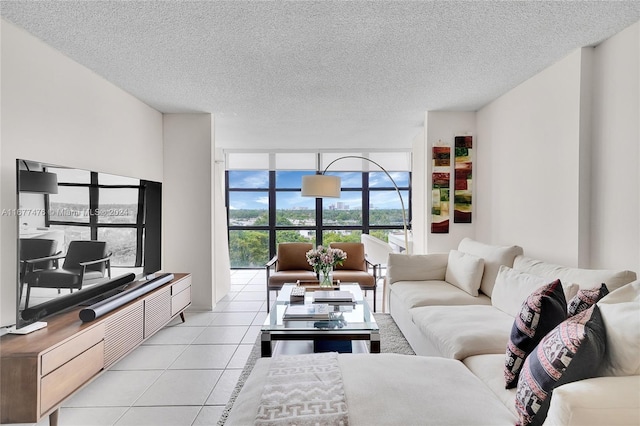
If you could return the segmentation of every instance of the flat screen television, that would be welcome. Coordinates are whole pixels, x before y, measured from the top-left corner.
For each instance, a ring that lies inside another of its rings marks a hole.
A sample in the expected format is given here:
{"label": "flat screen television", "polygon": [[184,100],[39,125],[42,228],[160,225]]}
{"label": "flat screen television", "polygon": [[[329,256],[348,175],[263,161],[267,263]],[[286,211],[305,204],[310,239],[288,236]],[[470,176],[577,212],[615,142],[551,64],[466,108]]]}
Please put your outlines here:
{"label": "flat screen television", "polygon": [[[93,298],[103,288],[111,294],[125,288],[114,288],[109,283],[121,284],[156,272],[161,269],[161,228],[162,184],[158,182],[51,164],[46,164],[19,158],[16,162],[17,183],[18,229],[17,254],[17,284],[16,329],[21,328],[54,313],[50,307],[57,310],[55,301],[77,299],[81,295],[71,298],[68,294],[79,290],[84,294],[91,294]],[[109,262],[102,264],[105,270],[101,276],[84,279],[80,289],[58,288],[49,274],[39,272],[62,267],[71,242],[89,240],[106,242],[106,252]],[[48,255],[61,258],[37,263],[33,260],[42,257],[42,249]],[[47,307],[34,316],[38,306]],[[24,313],[26,304],[29,309]]]}

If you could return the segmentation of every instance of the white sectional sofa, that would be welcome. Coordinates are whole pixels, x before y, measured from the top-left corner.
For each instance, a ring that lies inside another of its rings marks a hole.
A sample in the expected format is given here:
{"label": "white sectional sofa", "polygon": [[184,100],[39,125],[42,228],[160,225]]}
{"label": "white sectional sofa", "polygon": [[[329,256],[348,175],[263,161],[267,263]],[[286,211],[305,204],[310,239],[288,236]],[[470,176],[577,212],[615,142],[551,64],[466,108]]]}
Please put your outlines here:
{"label": "white sectional sofa", "polygon": [[[599,424],[603,425],[624,424],[640,424],[640,333],[631,331],[640,328],[640,285],[634,272],[622,270],[592,270],[564,267],[524,256],[522,248],[515,246],[505,247],[488,245],[465,238],[459,245],[458,250],[448,254],[408,255],[391,254],[389,259],[386,291],[391,315],[418,355],[458,359],[515,415],[515,389],[505,389],[504,369],[506,347],[518,308],[533,290],[556,279],[561,280],[567,301],[573,297],[579,289],[590,289],[605,283],[610,292],[625,287],[616,293],[606,296],[598,305],[607,304],[607,309],[615,309],[616,304],[609,304],[611,300],[624,301],[637,305],[634,314],[628,314],[626,325],[606,323],[608,335],[618,327],[621,331],[607,348],[607,352],[616,351],[615,345],[626,346],[627,353],[636,353],[636,359],[626,360],[631,366],[622,374],[615,375],[609,370],[604,371],[611,376],[589,379],[561,386],[554,392],[546,424],[568,425]],[[473,262],[464,259],[468,254],[471,260],[483,259],[483,267],[475,265],[475,269],[483,269],[482,279],[475,278]],[[618,300],[614,297],[628,288],[627,298]],[[467,282],[450,283],[456,275]],[[479,288],[477,296],[470,294],[469,287]]]}
{"label": "white sectional sofa", "polygon": [[[504,367],[507,342],[519,307],[533,289],[559,278],[562,282],[567,301],[581,288],[592,288],[605,282],[611,293],[598,302],[606,330],[606,364],[597,377],[566,384],[555,388],[544,425],[640,425],[640,283],[633,272],[568,268],[525,257],[521,248],[492,246],[465,239],[456,250],[446,254],[414,255],[390,254],[388,266],[386,291],[391,314],[418,356],[387,354],[338,354],[350,425],[513,425],[519,420],[515,407],[516,389],[505,389]],[[260,359],[236,401],[227,425],[253,424],[265,384],[270,382],[269,373],[270,359]]]}

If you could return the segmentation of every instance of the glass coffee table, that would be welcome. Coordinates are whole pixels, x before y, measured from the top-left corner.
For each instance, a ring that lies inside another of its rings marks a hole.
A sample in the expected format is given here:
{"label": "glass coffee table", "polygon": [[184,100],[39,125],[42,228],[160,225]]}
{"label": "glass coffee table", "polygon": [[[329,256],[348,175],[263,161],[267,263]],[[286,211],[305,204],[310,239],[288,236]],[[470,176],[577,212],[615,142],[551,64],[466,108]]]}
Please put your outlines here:
{"label": "glass coffee table", "polygon": [[[343,342],[347,341],[353,343],[353,352],[367,351],[364,342],[370,341],[370,353],[380,353],[380,338],[378,326],[359,285],[355,284],[340,284],[340,291],[350,291],[354,297],[354,303],[330,305],[330,320],[283,320],[284,313],[290,302],[291,291],[295,284],[284,284],[261,329],[261,357],[270,357],[273,353],[286,354],[293,354],[313,352],[313,348],[320,342]],[[305,294],[304,304],[313,304],[313,291],[307,290]],[[356,342],[360,343],[356,349]],[[287,345],[293,342],[298,344]]]}

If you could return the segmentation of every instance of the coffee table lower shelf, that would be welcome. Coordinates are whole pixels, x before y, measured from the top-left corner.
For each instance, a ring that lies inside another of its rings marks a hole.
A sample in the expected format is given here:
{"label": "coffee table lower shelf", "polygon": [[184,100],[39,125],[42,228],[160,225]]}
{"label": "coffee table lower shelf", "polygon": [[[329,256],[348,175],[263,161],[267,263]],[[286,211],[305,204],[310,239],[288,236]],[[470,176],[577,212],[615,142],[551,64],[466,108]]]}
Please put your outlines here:
{"label": "coffee table lower shelf", "polygon": [[[314,340],[352,341],[352,353],[380,353],[380,336],[378,330],[366,331],[359,333],[353,330],[346,330],[343,332],[334,331],[329,334],[320,330],[316,332],[304,331],[289,331],[283,332],[262,330],[261,339],[261,357],[270,357],[274,355],[289,355],[309,353],[314,353]],[[370,350],[367,350],[366,341],[370,341]]]}

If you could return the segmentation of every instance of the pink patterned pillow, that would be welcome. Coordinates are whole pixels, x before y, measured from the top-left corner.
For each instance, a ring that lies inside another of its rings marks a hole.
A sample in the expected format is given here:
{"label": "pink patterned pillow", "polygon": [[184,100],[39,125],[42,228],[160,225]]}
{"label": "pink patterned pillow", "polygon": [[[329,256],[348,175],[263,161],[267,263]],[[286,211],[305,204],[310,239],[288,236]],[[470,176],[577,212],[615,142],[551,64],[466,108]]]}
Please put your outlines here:
{"label": "pink patterned pillow", "polygon": [[591,289],[582,289],[569,301],[568,308],[568,316],[570,317],[579,313],[589,308],[609,293],[608,289],[604,283],[600,284],[602,286]]}
{"label": "pink patterned pillow", "polygon": [[564,321],[543,338],[536,348],[526,360],[518,381],[515,406],[519,417],[518,425],[541,425],[545,420],[548,410],[552,393],[555,388],[564,384],[596,376],[598,369],[604,360],[606,333],[598,305],[592,307]]}
{"label": "pink patterned pillow", "polygon": [[507,346],[504,374],[507,389],[516,387],[519,373],[526,358],[546,334],[556,326],[567,318],[567,303],[560,280],[556,280],[551,283],[541,287],[529,295],[522,305],[520,311],[515,319]]}

